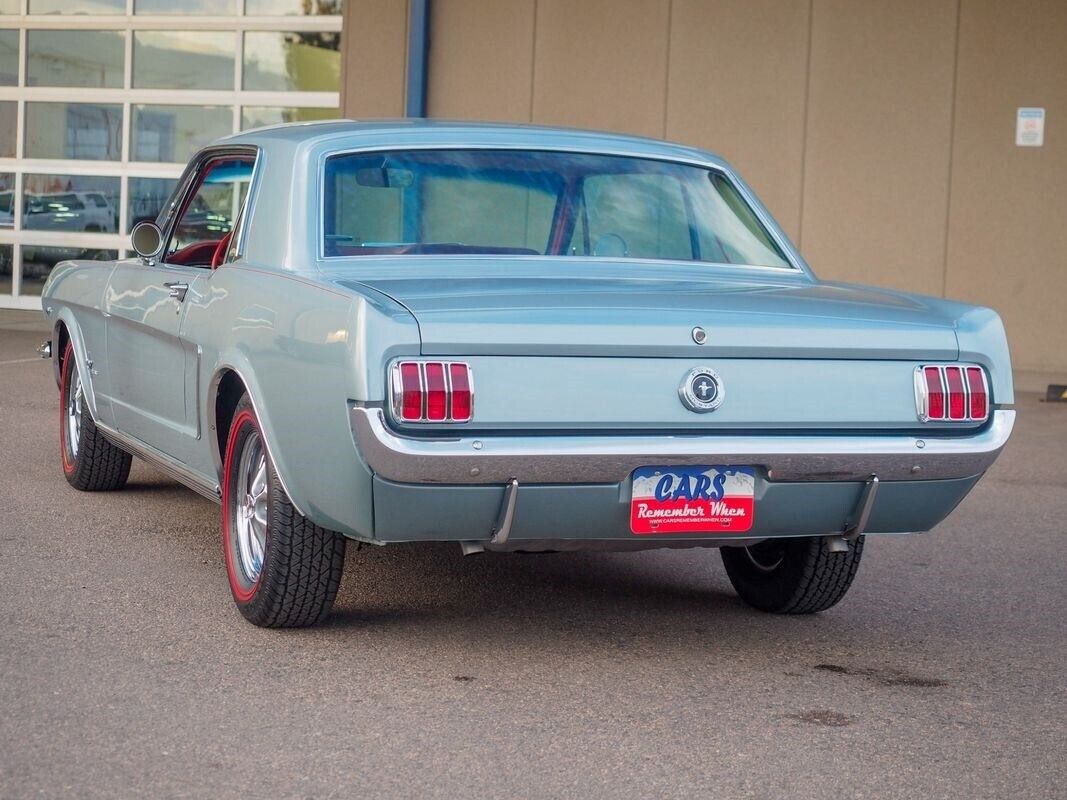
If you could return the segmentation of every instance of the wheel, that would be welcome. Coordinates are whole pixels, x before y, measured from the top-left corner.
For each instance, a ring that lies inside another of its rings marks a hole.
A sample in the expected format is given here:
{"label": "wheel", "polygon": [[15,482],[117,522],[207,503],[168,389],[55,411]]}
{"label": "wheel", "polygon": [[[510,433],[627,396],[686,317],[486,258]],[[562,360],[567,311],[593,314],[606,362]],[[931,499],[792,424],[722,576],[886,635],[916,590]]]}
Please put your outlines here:
{"label": "wheel", "polygon": [[344,536],[320,527],[305,518],[294,508],[278,478],[265,445],[258,420],[247,394],[238,403],[228,436],[224,464],[222,528],[226,566],[232,595],[243,616],[254,624],[265,627],[300,627],[312,625],[324,618],[332,606],[341,578],[345,552]]}
{"label": "wheel", "polygon": [[63,356],[60,390],[60,441],[63,471],[67,480],[74,488],[84,491],[107,491],[120,489],[127,483],[132,461],[132,456],[105,438],[94,423],[85,400],[84,389],[77,366],[72,344],[68,343]]}
{"label": "wheel", "polygon": [[848,544],[847,552],[835,553],[826,551],[821,537],[769,539],[749,547],[722,547],[720,552],[729,579],[741,598],[755,608],[773,613],[796,614],[814,613],[830,608],[842,599],[852,583],[860,562],[865,538],[861,536]]}

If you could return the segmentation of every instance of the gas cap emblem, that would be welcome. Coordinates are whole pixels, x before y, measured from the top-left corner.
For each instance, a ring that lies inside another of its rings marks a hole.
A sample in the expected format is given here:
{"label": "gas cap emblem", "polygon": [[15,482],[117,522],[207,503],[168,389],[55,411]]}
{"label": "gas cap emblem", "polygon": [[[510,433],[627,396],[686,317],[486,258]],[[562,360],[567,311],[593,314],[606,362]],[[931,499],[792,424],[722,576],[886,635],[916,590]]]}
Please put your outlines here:
{"label": "gas cap emblem", "polygon": [[692,411],[699,413],[704,413],[713,411],[721,405],[725,397],[725,392],[721,379],[714,370],[704,367],[698,367],[689,371],[683,379],[679,388],[679,395],[683,404]]}

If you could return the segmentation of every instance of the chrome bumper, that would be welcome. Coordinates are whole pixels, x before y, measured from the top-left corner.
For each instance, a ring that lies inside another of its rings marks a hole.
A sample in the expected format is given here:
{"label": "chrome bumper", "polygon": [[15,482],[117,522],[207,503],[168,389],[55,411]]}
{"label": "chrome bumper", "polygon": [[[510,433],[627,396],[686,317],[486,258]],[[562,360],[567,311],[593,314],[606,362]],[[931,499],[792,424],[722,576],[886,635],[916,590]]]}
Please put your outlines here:
{"label": "chrome bumper", "polygon": [[953,438],[923,438],[907,435],[760,436],[680,435],[646,436],[498,436],[422,439],[399,436],[387,428],[381,408],[352,407],[350,415],[352,431],[363,458],[378,476],[392,481],[421,484],[504,484],[516,478],[521,484],[620,483],[637,467],[651,465],[747,465],[764,467],[773,481],[863,481],[875,473],[880,481],[954,479],[975,476],[989,468],[1007,441],[1016,419],[1014,410],[996,410],[990,426],[972,436]]}

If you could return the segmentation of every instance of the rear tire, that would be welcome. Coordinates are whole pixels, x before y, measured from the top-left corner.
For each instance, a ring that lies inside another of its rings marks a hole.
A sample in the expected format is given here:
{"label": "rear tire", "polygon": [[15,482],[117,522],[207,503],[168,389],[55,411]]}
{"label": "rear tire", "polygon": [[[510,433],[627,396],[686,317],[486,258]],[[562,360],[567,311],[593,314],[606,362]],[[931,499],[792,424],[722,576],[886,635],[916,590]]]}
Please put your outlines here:
{"label": "rear tire", "polygon": [[86,402],[83,387],[72,344],[68,343],[63,356],[60,389],[60,441],[62,465],[66,479],[71,486],[82,491],[109,491],[121,489],[126,483],[131,469],[132,456],[106,439],[95,425]]}
{"label": "rear tire", "polygon": [[763,611],[785,614],[811,614],[830,608],[845,596],[857,572],[864,546],[864,536],[848,543],[848,551],[840,553],[827,552],[821,537],[769,539],[750,547],[722,547],[720,553],[729,579],[741,598],[748,604]]}
{"label": "rear tire", "polygon": [[303,627],[315,624],[327,615],[334,601],[343,570],[346,540],[341,535],[316,525],[302,516],[293,506],[279,480],[266,448],[259,423],[248,396],[244,395],[237,405],[228,436],[224,465],[222,527],[224,552],[231,592],[242,615],[253,624],[264,627]]}

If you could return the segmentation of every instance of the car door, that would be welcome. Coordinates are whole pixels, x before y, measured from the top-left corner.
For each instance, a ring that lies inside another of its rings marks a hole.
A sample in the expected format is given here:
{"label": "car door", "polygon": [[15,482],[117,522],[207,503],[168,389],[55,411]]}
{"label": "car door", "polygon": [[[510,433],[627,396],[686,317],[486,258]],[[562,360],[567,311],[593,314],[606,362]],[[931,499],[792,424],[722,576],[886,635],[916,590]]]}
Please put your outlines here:
{"label": "car door", "polygon": [[138,259],[120,261],[112,274],[105,296],[107,356],[115,424],[120,431],[186,464],[196,463],[195,448],[202,433],[198,383],[200,350],[195,331],[182,331],[186,296],[208,293],[215,250],[226,245],[236,214],[245,198],[255,158],[252,152],[230,150],[205,152],[180,184],[179,193],[169,205],[173,218],[163,224],[165,246],[157,264]]}

